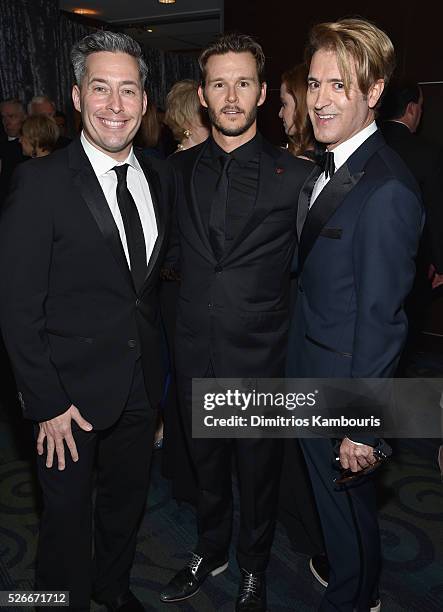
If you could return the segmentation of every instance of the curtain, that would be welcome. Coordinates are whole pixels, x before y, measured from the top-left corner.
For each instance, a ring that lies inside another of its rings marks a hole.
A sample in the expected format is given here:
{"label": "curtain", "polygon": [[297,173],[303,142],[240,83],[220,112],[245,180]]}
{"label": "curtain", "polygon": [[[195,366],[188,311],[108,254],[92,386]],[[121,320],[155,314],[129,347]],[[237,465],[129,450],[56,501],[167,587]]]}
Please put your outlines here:
{"label": "curtain", "polygon": [[[68,13],[58,11],[58,0],[0,0],[0,100],[15,97],[26,103],[35,95],[47,95],[55,101],[58,109],[72,114],[71,90],[74,79],[69,55],[72,45],[86,35],[97,29],[71,18]],[[151,48],[144,48],[143,52],[149,68],[149,76],[147,86],[148,96],[157,106],[164,107],[164,99],[171,86],[178,80],[188,78],[199,79],[199,71],[197,61],[193,56],[167,53]]]}

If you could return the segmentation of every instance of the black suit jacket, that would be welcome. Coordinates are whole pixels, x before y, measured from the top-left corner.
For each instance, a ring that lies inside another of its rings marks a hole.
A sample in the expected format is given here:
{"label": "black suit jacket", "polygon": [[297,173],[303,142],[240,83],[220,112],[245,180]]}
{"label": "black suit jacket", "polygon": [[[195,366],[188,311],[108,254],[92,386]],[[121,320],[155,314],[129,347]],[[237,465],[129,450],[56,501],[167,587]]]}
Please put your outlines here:
{"label": "black suit jacket", "polygon": [[14,370],[25,416],[36,421],[47,420],[63,412],[73,403],[96,429],[107,427],[119,417],[128,396],[136,360],[141,355],[148,395],[153,406],[158,406],[163,391],[163,367],[160,355],[160,326],[157,299],[157,284],[159,269],[166,243],[172,201],[175,196],[175,182],[172,170],[166,162],[137,155],[149,183],[159,233],[149,262],[145,285],[138,296],[135,291],[116,225],[97,178],[80,142],[76,140],[71,145],[44,158],[28,161],[21,165],[14,178],[12,189],[0,222],[0,251],[1,327]]}
{"label": "black suit jacket", "polygon": [[23,155],[22,149],[18,138],[10,141],[6,140],[0,146],[1,171],[0,178],[0,205],[5,199],[8,193],[12,176],[16,166],[29,158]]}
{"label": "black suit jacket", "polygon": [[242,376],[273,377],[283,376],[289,318],[289,275],[296,237],[295,229],[298,193],[313,164],[294,158],[286,152],[264,141],[260,159],[258,196],[253,210],[221,260],[217,263],[206,231],[203,226],[196,198],[194,179],[195,170],[207,142],[171,157],[178,174],[179,191],[183,196],[178,203],[177,213],[180,251],[181,288],[178,303],[176,335],[176,360],[178,373],[192,377],[204,376],[211,361],[216,377],[238,377]]}
{"label": "black suit jacket", "polygon": [[427,217],[423,238],[423,249],[420,255],[426,261],[423,263],[433,263],[439,273],[443,274],[443,185],[442,181],[443,171],[443,150],[435,144],[428,142],[411,132],[406,125],[393,121],[385,121],[380,126],[384,137],[388,145],[398,153],[414,176],[422,192],[423,200],[426,209]]}

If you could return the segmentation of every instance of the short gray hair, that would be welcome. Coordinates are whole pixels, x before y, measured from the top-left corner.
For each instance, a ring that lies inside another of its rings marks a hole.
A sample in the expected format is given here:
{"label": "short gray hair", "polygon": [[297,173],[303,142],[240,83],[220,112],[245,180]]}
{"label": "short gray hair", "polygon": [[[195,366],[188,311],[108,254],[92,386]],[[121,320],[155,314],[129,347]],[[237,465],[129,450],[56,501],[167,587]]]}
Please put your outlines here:
{"label": "short gray hair", "polygon": [[27,106],[27,111],[29,116],[33,115],[34,114],[33,109],[33,105],[35,104],[39,104],[46,103],[46,102],[52,106],[54,114],[56,110],[56,105],[54,101],[52,99],[45,95],[36,95],[30,100]]}
{"label": "short gray hair", "polygon": [[144,87],[148,74],[148,69],[143,57],[140,45],[132,38],[126,34],[113,32],[104,30],[100,30],[86,36],[73,46],[71,50],[71,59],[77,84],[79,87],[86,72],[86,61],[88,56],[94,53],[100,52],[125,53],[133,57],[137,60],[142,88]]}

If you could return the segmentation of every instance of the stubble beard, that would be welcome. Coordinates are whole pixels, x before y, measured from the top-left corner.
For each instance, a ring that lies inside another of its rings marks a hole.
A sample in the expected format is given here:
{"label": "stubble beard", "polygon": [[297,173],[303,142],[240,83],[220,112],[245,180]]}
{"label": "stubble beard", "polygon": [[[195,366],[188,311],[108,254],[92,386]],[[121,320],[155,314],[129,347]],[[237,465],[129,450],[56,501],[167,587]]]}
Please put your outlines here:
{"label": "stubble beard", "polygon": [[[216,111],[208,105],[207,109],[208,111],[208,115],[211,125],[219,132],[225,136],[232,137],[240,136],[249,130],[256,121],[258,108],[257,104],[260,98],[260,94],[257,97],[256,103],[249,113],[245,115],[245,122],[240,126],[231,128],[220,123]],[[234,106],[235,108],[240,110],[238,107]]]}

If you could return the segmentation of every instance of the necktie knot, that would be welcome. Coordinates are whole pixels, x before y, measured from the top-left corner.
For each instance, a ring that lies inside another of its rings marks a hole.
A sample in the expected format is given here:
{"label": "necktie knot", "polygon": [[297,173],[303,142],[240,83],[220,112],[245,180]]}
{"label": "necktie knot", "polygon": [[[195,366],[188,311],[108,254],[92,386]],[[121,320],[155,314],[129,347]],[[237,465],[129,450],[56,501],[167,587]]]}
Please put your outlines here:
{"label": "necktie knot", "polygon": [[112,168],[113,171],[115,171],[117,178],[119,184],[123,182],[127,183],[126,182],[127,178],[128,164],[124,164],[118,165]]}
{"label": "necktie knot", "polygon": [[325,178],[332,177],[335,172],[334,153],[329,151],[325,151],[320,160],[320,164],[325,174]]}

